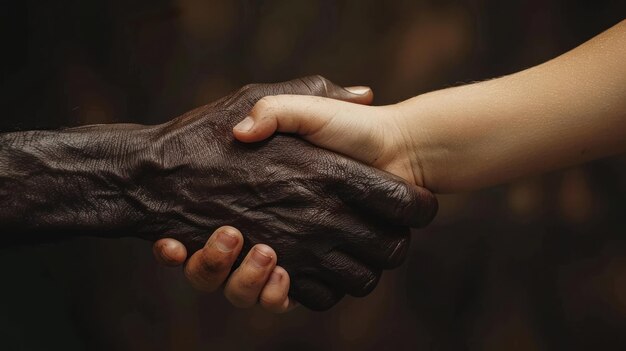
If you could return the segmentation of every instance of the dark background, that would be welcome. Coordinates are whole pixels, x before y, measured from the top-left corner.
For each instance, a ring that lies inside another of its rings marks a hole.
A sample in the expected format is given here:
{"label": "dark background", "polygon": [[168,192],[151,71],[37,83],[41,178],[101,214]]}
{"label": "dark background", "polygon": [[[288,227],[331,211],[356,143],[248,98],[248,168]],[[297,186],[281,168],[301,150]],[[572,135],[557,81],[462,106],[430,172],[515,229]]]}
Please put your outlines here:
{"label": "dark background", "polygon": [[[302,308],[283,316],[269,315],[260,309],[236,310],[220,294],[204,295],[191,290],[178,269],[160,267],[152,260],[150,243],[132,239],[113,240],[84,238],[33,248],[13,248],[0,251],[0,350],[94,350],[382,350],[605,350],[626,348],[626,226],[622,218],[626,209],[626,158],[621,156],[481,191],[440,197],[440,215],[429,228],[414,233],[410,258],[400,269],[386,273],[378,288],[366,299],[347,298],[329,312],[313,313]],[[294,0],[258,1],[149,0],[117,1],[55,0],[2,2],[0,16],[0,129],[9,130],[116,122],[159,123],[220,97],[246,83],[279,81],[319,73],[343,85],[372,85],[377,95],[376,104],[392,103],[431,90],[507,74],[538,64],[574,47],[622,20],[626,13],[625,1],[511,1],[489,0],[457,1]]]}

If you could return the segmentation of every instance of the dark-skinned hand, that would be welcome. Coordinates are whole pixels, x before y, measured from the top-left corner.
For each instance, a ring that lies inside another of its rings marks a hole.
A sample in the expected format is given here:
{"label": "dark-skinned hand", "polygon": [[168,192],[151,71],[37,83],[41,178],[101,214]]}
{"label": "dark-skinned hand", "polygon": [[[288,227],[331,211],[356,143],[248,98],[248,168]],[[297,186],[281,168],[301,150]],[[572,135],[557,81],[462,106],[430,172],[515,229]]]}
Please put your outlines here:
{"label": "dark-skinned hand", "polygon": [[[363,296],[374,288],[383,269],[394,267],[401,263],[408,249],[409,227],[423,226],[432,219],[437,209],[435,197],[425,189],[412,186],[399,178],[326,150],[320,149],[292,136],[278,135],[260,143],[246,144],[233,140],[232,129],[262,96],[280,94],[305,94],[347,99],[351,93],[317,76],[276,84],[249,85],[214,103],[198,108],[162,125],[152,126],[126,125],[102,125],[81,127],[55,132],[24,132],[3,134],[0,143],[0,164],[5,166],[0,175],[0,198],[13,206],[0,210],[0,221],[16,232],[33,233],[44,236],[60,232],[71,234],[78,232],[101,236],[136,235],[153,241],[167,236],[182,242],[190,253],[202,248],[212,231],[227,224],[240,230],[244,236],[241,259],[253,245],[263,243],[274,249],[281,265],[291,276],[290,296],[311,309],[322,310],[331,307],[345,294]],[[29,213],[31,221],[25,221],[23,213]]]}
{"label": "dark-skinned hand", "polygon": [[[317,76],[284,83],[251,85],[224,99],[191,112],[172,122],[171,127],[181,129],[191,124],[200,125],[198,130],[206,130],[209,134],[198,133],[196,142],[186,143],[195,149],[199,143],[207,150],[221,150],[226,139],[231,146],[224,153],[216,152],[229,167],[222,169],[229,177],[221,183],[219,188],[228,189],[220,194],[221,203],[212,203],[216,191],[207,191],[208,196],[200,200],[212,209],[222,208],[223,214],[217,222],[232,225],[243,232],[245,240],[243,252],[247,252],[251,246],[260,243],[268,244],[277,252],[280,265],[286,269],[291,278],[291,296],[313,310],[329,308],[345,293],[356,296],[363,296],[371,291],[380,277],[381,269],[394,267],[401,263],[408,246],[408,226],[422,226],[431,220],[436,210],[436,202],[432,194],[423,189],[411,186],[400,179],[324,150],[316,149],[303,141],[280,135],[267,142],[251,145],[241,144],[231,139],[232,127],[246,115],[257,100],[266,95],[283,94],[306,94],[347,99],[352,94],[321,77]],[[195,249],[197,244],[193,234],[166,233]],[[206,237],[202,236],[199,244],[204,244]],[[242,205],[238,208],[223,203]],[[202,177],[198,173],[188,178]],[[248,189],[243,193],[234,189]],[[217,170],[212,170],[206,173],[214,174]],[[232,174],[241,175],[233,179]],[[175,137],[173,143],[180,143]]]}

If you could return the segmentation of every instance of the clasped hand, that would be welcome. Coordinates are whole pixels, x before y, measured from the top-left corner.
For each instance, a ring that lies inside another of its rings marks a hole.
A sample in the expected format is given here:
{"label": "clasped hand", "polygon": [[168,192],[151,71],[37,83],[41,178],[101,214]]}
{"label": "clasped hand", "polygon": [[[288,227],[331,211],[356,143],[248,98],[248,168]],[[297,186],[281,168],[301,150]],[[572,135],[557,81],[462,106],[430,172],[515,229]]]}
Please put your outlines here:
{"label": "clasped hand", "polygon": [[[155,247],[159,257],[172,264],[180,264],[193,251],[184,271],[196,287],[209,291],[217,288],[232,268],[237,268],[226,286],[226,292],[236,306],[247,306],[261,298],[270,309],[280,311],[290,305],[282,287],[289,286],[289,297],[312,309],[321,310],[329,308],[345,295],[362,296],[368,294],[377,284],[382,270],[395,267],[401,263],[407,253],[410,227],[420,227],[432,220],[437,208],[436,199],[430,192],[389,174],[343,156],[314,146],[301,139],[286,135],[277,135],[259,143],[246,144],[235,140],[231,129],[247,115],[256,102],[264,96],[278,94],[314,95],[359,102],[367,98],[336,86],[322,77],[317,76],[276,84],[250,85],[214,103],[201,107],[155,129],[154,140],[160,159],[155,160],[158,176],[146,183],[146,191],[159,203],[147,205],[156,209],[153,220],[162,237],[176,240],[158,241]],[[261,291],[270,277],[280,284],[274,289],[269,283],[264,299]],[[207,241],[208,234],[224,224],[230,226],[216,231],[216,236]],[[273,268],[277,262],[282,268]]]}

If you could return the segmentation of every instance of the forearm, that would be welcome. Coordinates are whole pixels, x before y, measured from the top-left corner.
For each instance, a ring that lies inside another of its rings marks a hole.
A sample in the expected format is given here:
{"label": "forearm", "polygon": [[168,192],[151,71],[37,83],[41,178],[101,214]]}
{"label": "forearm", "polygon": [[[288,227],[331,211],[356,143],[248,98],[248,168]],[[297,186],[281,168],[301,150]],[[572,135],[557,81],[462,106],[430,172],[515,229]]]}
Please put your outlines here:
{"label": "forearm", "polygon": [[425,186],[440,192],[469,190],[501,183],[517,177],[559,168],[606,156],[626,150],[626,42],[626,21],[570,52],[546,63],[512,75],[484,82],[439,91],[416,97],[399,105],[407,121],[407,134],[415,148],[415,164],[419,167]]}
{"label": "forearm", "polygon": [[132,125],[100,125],[68,129],[59,131],[33,131],[0,134],[0,224],[6,237],[2,238],[5,243],[25,242],[56,239],[60,237],[81,235],[120,236],[139,230],[140,219],[133,207],[133,191],[139,191],[132,186],[134,163],[146,160],[146,128]]}

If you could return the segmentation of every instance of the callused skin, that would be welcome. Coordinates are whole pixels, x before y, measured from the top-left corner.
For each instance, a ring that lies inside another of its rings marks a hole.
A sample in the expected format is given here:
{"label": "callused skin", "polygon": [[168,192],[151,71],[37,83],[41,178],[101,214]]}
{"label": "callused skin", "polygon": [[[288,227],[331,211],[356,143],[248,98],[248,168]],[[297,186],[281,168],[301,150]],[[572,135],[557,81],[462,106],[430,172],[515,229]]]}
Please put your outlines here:
{"label": "callused skin", "polygon": [[283,83],[250,85],[214,103],[198,108],[162,125],[148,126],[122,124],[89,126],[56,131],[40,131],[9,133],[0,135],[0,222],[10,235],[5,242],[25,243],[30,241],[55,240],[62,236],[93,235],[110,237],[137,236],[150,240],[171,237],[183,242],[191,252],[199,249],[218,226],[231,225],[241,230],[245,237],[243,256],[253,244],[264,243],[275,249],[281,264],[291,275],[290,296],[315,311],[332,307],[345,293],[362,297],[374,288],[383,269],[394,267],[401,263],[407,251],[409,240],[409,228],[425,225],[434,217],[437,207],[436,198],[425,189],[413,186],[396,177],[326,150],[320,149],[292,136],[280,135],[258,144],[242,144],[232,138],[232,127],[243,118],[262,96],[280,94],[302,94],[342,98],[349,93],[318,75]]}

